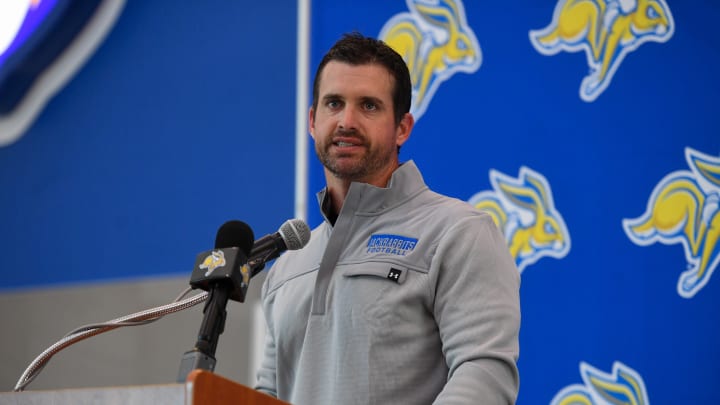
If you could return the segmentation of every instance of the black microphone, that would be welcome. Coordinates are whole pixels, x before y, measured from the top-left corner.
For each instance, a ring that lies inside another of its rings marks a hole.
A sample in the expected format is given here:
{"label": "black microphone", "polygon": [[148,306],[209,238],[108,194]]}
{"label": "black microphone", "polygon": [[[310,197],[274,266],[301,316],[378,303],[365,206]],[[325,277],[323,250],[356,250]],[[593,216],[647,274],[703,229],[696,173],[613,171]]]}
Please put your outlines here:
{"label": "black microphone", "polygon": [[230,247],[239,247],[248,256],[253,244],[254,234],[251,228],[244,222],[236,220],[231,220],[224,223],[218,230],[215,241],[215,248],[220,249]]}
{"label": "black microphone", "polygon": [[204,316],[198,334],[198,338],[194,348],[183,355],[177,381],[184,382],[191,371],[197,369],[213,371],[216,363],[215,354],[220,334],[224,331],[225,322],[227,317],[226,304],[230,298],[243,303],[250,278],[250,269],[247,263],[247,258],[252,247],[254,238],[253,230],[244,222],[233,220],[225,223],[218,230],[215,242],[215,249],[198,254],[191,277],[190,284],[193,288],[200,288],[208,292],[208,296],[203,312]]}
{"label": "black microphone", "polygon": [[253,245],[254,233],[248,225],[241,221],[233,220],[224,223],[218,230],[215,241],[215,249],[201,253],[197,256],[195,265],[189,282],[193,289],[200,288],[206,291],[210,291],[214,285],[222,285],[230,290],[230,299],[240,302],[244,301],[250,277],[250,272],[247,260]]}
{"label": "black microphone", "polygon": [[297,250],[306,246],[310,239],[311,235],[311,231],[308,225],[302,219],[291,219],[283,223],[278,231],[272,234],[267,235],[255,241],[249,256],[248,265],[252,270],[251,277],[255,275],[262,270],[267,262],[276,258],[282,253],[287,250]]}

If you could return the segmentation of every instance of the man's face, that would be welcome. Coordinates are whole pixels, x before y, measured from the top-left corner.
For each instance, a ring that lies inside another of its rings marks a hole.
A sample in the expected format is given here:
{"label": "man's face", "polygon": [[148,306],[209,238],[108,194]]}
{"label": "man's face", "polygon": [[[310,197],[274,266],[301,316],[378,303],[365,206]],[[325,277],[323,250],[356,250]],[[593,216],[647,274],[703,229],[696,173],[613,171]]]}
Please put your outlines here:
{"label": "man's face", "polygon": [[321,73],[316,110],[311,109],[309,115],[310,131],[315,141],[316,153],[328,172],[338,179],[353,181],[360,181],[384,187],[391,174],[398,166],[397,146],[402,145],[407,139],[413,124],[412,115],[406,114],[400,124],[396,126],[394,117],[392,95],[394,79],[386,69],[379,64],[351,65],[331,60]]}

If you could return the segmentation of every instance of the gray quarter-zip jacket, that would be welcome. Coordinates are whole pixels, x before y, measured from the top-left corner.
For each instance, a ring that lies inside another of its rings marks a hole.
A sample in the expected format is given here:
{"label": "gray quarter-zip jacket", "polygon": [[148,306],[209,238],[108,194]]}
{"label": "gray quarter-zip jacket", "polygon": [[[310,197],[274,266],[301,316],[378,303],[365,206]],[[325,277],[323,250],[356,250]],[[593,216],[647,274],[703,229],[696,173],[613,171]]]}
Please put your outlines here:
{"label": "gray quarter-zip jacket", "polygon": [[[519,386],[517,365],[520,318],[519,291],[520,277],[503,236],[490,217],[465,202],[440,195],[428,189],[414,162],[408,161],[396,169],[386,189],[360,183],[352,183],[334,227],[327,220],[313,230],[309,244],[301,250],[287,252],[276,260],[263,285],[262,302],[267,324],[264,359],[258,372],[257,389],[296,405],[373,404],[514,404]],[[317,195],[322,205],[325,198],[324,190]]]}

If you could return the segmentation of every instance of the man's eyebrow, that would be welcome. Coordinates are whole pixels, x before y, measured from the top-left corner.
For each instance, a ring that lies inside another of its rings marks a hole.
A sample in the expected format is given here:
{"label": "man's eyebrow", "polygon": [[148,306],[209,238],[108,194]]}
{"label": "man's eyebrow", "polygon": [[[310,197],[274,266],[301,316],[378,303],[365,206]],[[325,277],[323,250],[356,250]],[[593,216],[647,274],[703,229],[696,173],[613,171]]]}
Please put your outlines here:
{"label": "man's eyebrow", "polygon": [[372,102],[376,104],[381,105],[385,103],[382,100],[382,99],[372,96],[365,96],[361,98],[361,101],[366,102]]}
{"label": "man's eyebrow", "polygon": [[325,94],[322,98],[324,100],[338,99],[342,99],[342,98],[339,94],[333,93],[327,93],[329,94]]}
{"label": "man's eyebrow", "polygon": [[[371,96],[363,96],[358,99],[362,103],[372,103],[378,106],[384,106],[385,104],[382,99],[377,97]],[[345,97],[337,93],[328,93],[321,97],[322,102],[334,101],[337,100],[344,101]]]}
{"label": "man's eyebrow", "polygon": [[383,101],[382,99],[376,97],[370,96],[365,96],[360,99],[361,103],[369,103],[373,104],[378,108],[383,109],[387,108],[384,106],[386,105]]}

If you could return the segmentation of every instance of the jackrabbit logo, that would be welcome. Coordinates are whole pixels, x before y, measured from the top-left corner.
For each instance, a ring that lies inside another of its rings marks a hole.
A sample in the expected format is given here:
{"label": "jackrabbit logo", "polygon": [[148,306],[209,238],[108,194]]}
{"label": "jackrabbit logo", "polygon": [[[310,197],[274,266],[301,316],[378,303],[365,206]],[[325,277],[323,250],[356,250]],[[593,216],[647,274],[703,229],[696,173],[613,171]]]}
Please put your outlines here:
{"label": "jackrabbit logo", "polygon": [[668,245],[682,243],[689,268],[680,274],[677,286],[677,293],[684,298],[691,298],[707,284],[720,261],[720,157],[713,157],[687,147],[684,154],[691,171],[675,171],[665,176],[655,187],[648,201],[645,213],[640,218],[623,220],[623,227],[627,236],[637,245],[645,246],[658,242]]}
{"label": "jackrabbit logo", "polygon": [[448,0],[406,0],[410,12],[398,13],[387,21],[378,36],[401,55],[408,65],[413,85],[411,111],[417,121],[423,115],[439,85],[458,72],[474,73],[481,65],[482,53],[474,33],[467,23],[462,1]]}
{"label": "jackrabbit logo", "polygon": [[560,213],[555,209],[551,189],[545,177],[529,168],[521,167],[518,178],[511,177],[491,169],[489,177],[494,190],[479,192],[470,198],[469,203],[477,208],[489,213],[503,232],[512,255],[520,272],[543,257],[563,258],[569,253],[571,244],[569,232]]}
{"label": "jackrabbit logo", "polygon": [[579,384],[569,385],[556,394],[550,405],[608,405],[617,404],[640,405],[649,405],[648,397],[643,379],[637,372],[617,360],[613,365],[612,374],[605,373],[584,362],[580,362],[580,372],[584,385]]}
{"label": "jackrabbit logo", "polygon": [[583,80],[579,91],[581,100],[592,102],[607,88],[625,56],[647,41],[664,43],[672,37],[674,30],[673,16],[664,0],[559,0],[556,6],[552,21],[549,26],[541,30],[533,30],[529,32],[530,41],[537,51],[545,55],[554,55],[562,51],[572,52],[585,51],[590,72]]}

